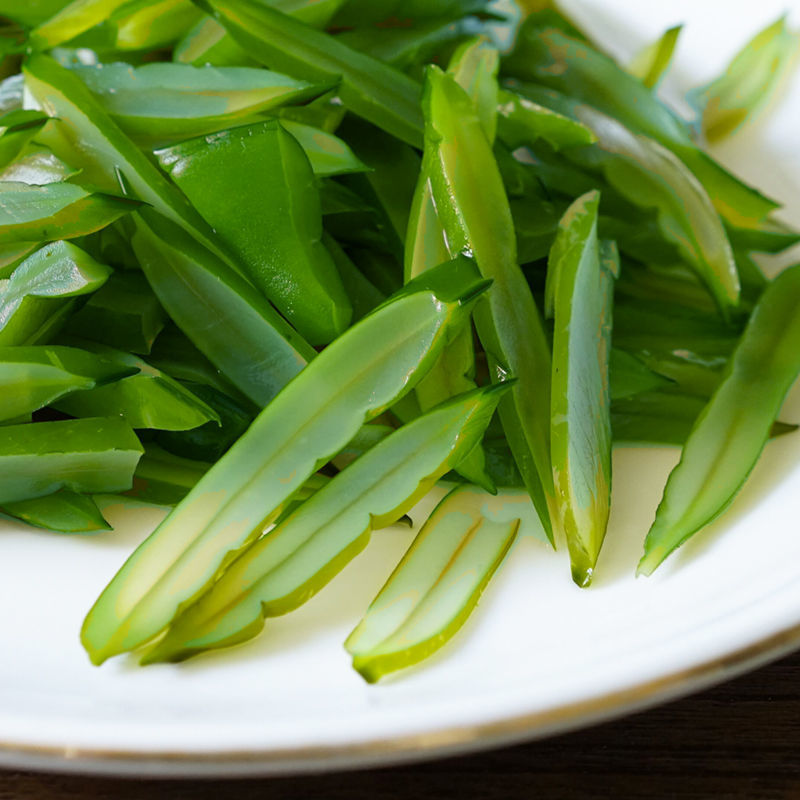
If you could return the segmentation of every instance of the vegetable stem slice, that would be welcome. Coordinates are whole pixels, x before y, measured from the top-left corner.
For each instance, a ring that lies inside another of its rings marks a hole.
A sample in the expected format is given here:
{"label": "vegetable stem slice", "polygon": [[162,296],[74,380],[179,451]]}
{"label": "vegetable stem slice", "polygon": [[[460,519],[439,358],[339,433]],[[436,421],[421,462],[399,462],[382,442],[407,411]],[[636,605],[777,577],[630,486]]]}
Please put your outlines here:
{"label": "vegetable stem slice", "polygon": [[91,496],[63,490],[46,496],[0,505],[1,512],[24,522],[32,526],[64,533],[92,533],[112,530],[112,526],[107,521]]}
{"label": "vegetable stem slice", "polygon": [[259,536],[277,509],[321,466],[349,442],[364,422],[371,420],[409,391],[438,355],[448,338],[465,322],[475,301],[486,288],[470,261],[464,258],[441,266],[405,288],[377,311],[360,321],[317,356],[261,413],[248,430],[126,562],[89,612],[83,627],[81,640],[95,663],[143,644],[161,631],[172,619],[180,607],[198,596],[237,550]]}
{"label": "vegetable stem slice", "polygon": [[551,446],[554,482],[561,526],[565,533],[570,554],[573,580],[580,586],[589,586],[605,534],[609,515],[611,484],[611,434],[608,367],[611,333],[611,314],[614,276],[618,271],[615,249],[601,261],[597,237],[598,192],[592,192],[577,199],[563,217],[549,260],[545,304],[554,315],[553,361],[551,411]]}
{"label": "vegetable stem slice", "polygon": [[479,441],[502,393],[511,387],[506,384],[477,390],[450,401],[423,415],[383,440],[317,492],[282,523],[241,554],[203,597],[180,613],[164,637],[142,661],[180,660],[202,650],[226,646],[252,638],[262,629],[264,617],[285,614],[307,601],[367,545],[371,530],[394,523],[430,489],[434,483]]}
{"label": "vegetable stem slice", "polygon": [[727,366],[722,381],[695,423],[683,449],[681,460],[670,475],[653,524],[646,538],[644,554],[637,572],[648,575],[674,550],[701,528],[713,520],[730,504],[755,464],[768,438],[785,396],[800,371],[800,264],[784,271],[765,289]]}
{"label": "vegetable stem slice", "polygon": [[494,520],[488,497],[474,487],[462,486],[453,490],[439,503],[386,583],[370,605],[364,617],[346,640],[345,647],[353,657],[353,667],[371,684],[388,673],[420,662],[445,645],[464,624],[477,603],[483,591],[513,542],[520,524],[520,519]]}

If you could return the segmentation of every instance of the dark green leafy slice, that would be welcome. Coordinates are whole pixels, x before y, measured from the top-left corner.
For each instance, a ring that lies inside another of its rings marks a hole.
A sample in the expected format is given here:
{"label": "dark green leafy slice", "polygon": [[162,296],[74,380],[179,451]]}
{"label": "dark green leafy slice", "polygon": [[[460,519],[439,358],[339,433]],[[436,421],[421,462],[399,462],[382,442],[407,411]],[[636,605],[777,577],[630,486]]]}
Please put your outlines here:
{"label": "dark green leafy slice", "polygon": [[113,493],[131,488],[134,469],[142,452],[141,445],[131,428],[122,420],[98,418],[0,426],[0,505],[40,497],[64,489],[79,493]]}
{"label": "dark green leafy slice", "polygon": [[43,246],[17,266],[10,278],[0,281],[0,345],[17,345],[37,343],[54,331],[53,324],[71,303],[70,298],[96,291],[105,283],[111,273],[109,268],[90,257],[86,252],[67,242],[59,241]]}
{"label": "dark green leafy slice", "polygon": [[[227,245],[240,259],[253,281],[311,344],[325,344],[347,328],[352,311],[332,259],[321,243],[322,229],[320,200],[309,161],[297,140],[274,119],[191,140],[156,152],[160,163]],[[249,214],[242,216],[239,205],[229,202],[232,196],[249,207]]]}
{"label": "dark green leafy slice", "polygon": [[55,346],[36,346],[32,347],[0,347],[0,420],[10,420],[39,409],[74,391],[86,390],[127,377],[135,372],[137,368],[104,359],[94,354],[74,348]]}
{"label": "dark green leafy slice", "polygon": [[32,526],[62,533],[93,533],[113,530],[112,526],[104,517],[93,498],[87,495],[62,490],[46,496],[4,504],[0,508],[0,512],[24,522]]}
{"label": "dark green leafy slice", "polygon": [[628,72],[639,78],[646,87],[652,89],[658,84],[670,66],[677,43],[683,27],[681,24],[668,29],[654,42],[642,49],[628,65]]}
{"label": "dark green leafy slice", "polygon": [[422,119],[419,106],[420,88],[416,82],[392,67],[353,49],[328,34],[317,31],[255,0],[203,0],[202,5],[207,6],[250,56],[272,68],[306,80],[320,82],[341,77],[339,97],[346,108],[409,144],[420,147],[422,136]]}
{"label": "dark green leafy slice", "polygon": [[0,243],[40,241],[57,238],[68,239],[94,232],[104,227],[140,205],[137,201],[122,197],[90,192],[77,185],[66,183],[52,183],[44,186],[30,185],[22,182],[2,181],[0,185]]}
{"label": "dark green leafy slice", "polygon": [[159,301],[175,323],[201,352],[246,396],[259,407],[265,406],[317,353],[277,313],[252,285],[178,227],[154,212],[146,210],[136,215],[132,244],[144,272]]}
{"label": "dark green leafy slice", "polygon": [[210,406],[179,383],[135,356],[108,347],[96,346],[98,354],[123,366],[138,370],[134,375],[104,386],[75,392],[53,403],[57,409],[76,417],[118,417],[123,419],[134,429],[150,428],[160,430],[188,430],[212,421],[219,424],[220,420],[218,413]]}

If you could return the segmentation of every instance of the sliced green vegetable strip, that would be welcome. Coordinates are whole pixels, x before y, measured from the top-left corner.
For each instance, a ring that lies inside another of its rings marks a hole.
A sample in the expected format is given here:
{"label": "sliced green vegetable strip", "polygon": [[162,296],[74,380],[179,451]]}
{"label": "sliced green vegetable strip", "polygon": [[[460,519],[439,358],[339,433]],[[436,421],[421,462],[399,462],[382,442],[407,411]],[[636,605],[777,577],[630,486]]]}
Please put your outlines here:
{"label": "sliced green vegetable strip", "polygon": [[339,95],[345,107],[403,141],[417,147],[421,145],[423,125],[419,106],[420,88],[416,82],[392,67],[355,50],[326,33],[315,31],[306,25],[254,0],[197,0],[204,7],[208,7],[250,56],[270,67],[305,80],[324,81],[341,77]]}
{"label": "sliced green vegetable strip", "polygon": [[551,418],[551,446],[554,482],[560,517],[560,527],[565,533],[570,556],[573,581],[582,587],[590,584],[607,527],[611,490],[611,435],[608,364],[611,334],[613,279],[619,270],[612,247],[601,260],[597,237],[598,192],[579,197],[570,207],[561,222],[548,262],[546,306],[554,318]]}
{"label": "sliced green vegetable strip", "polygon": [[0,14],[4,15],[26,27],[33,27],[43,22],[51,17],[67,4],[69,0],[31,0],[21,5],[18,0],[0,0]]}
{"label": "sliced green vegetable strip", "polygon": [[335,239],[327,234],[323,234],[323,242],[330,253],[338,269],[340,278],[353,308],[353,321],[358,321],[372,311],[386,299],[386,295],[377,288],[356,266],[344,250]]}
{"label": "sliced green vegetable strip", "polygon": [[181,226],[219,256],[227,258],[220,250],[212,231],[179,191],[115,124],[79,77],[49,57],[41,54],[33,54],[23,65],[26,87],[49,115],[58,118],[57,134],[52,149],[59,155],[58,145],[65,146],[60,137],[65,137],[69,152],[76,158],[75,166],[83,167],[85,180],[110,188],[119,188],[121,177],[125,187],[129,186],[137,198],[150,204],[162,214]]}
{"label": "sliced green vegetable strip", "polygon": [[513,542],[521,520],[496,521],[485,515],[486,497],[472,487],[455,488],[439,503],[386,583],[372,602],[363,618],[347,639],[345,647],[353,657],[353,667],[371,684],[388,673],[420,662],[445,645],[463,625],[476,605],[483,591]]}
{"label": "sliced green vegetable strip", "polygon": [[47,496],[0,505],[0,512],[20,520],[32,526],[62,533],[92,533],[102,531],[109,531],[113,529],[104,517],[92,497],[63,490]]}
{"label": "sliced green vegetable strip", "polygon": [[151,210],[144,210],[134,217],[135,231],[132,237],[132,245],[150,284],[162,305],[175,323],[201,352],[246,396],[260,408],[265,406],[317,353],[281,318],[258,291],[213,254],[175,225]]}
{"label": "sliced green vegetable strip", "polygon": [[552,27],[538,27],[535,18],[520,29],[514,52],[503,61],[503,74],[537,82],[590,104],[631,130],[654,139],[677,155],[704,185],[718,211],[729,222],[746,227],[754,226],[779,205],[734,177],[695,145],[685,124],[663,104],[640,81],[586,43]]}
{"label": "sliced green vegetable strip", "polygon": [[288,103],[303,103],[331,88],[331,84],[315,85],[260,68],[193,66],[169,63],[150,63],[137,68],[121,62],[94,66],[77,66],[74,70],[99,100],[105,109],[123,130],[139,144],[153,146],[220,130],[252,117],[256,113],[274,109]]}
{"label": "sliced green vegetable strip", "polygon": [[48,118],[40,112],[29,110],[16,109],[2,115],[0,119],[0,165],[4,166],[13,162],[30,142],[42,129]]}
{"label": "sliced green vegetable strip", "polygon": [[141,445],[130,427],[122,420],[95,418],[2,426],[0,430],[0,505],[40,497],[64,489],[79,493],[112,493],[131,488],[134,469],[142,452]]}
{"label": "sliced green vegetable strip", "polygon": [[132,488],[125,494],[139,500],[160,505],[174,505],[181,501],[211,467],[209,463],[181,457],[173,454],[152,443],[148,443],[135,471]]}
{"label": "sliced green vegetable strip", "polygon": [[430,175],[432,194],[451,251],[473,253],[483,276],[494,281],[486,302],[479,305],[474,319],[488,359],[493,380],[500,381],[512,376],[520,379],[511,394],[502,400],[499,411],[510,446],[547,534],[552,538],[551,505],[554,493],[550,460],[550,355],[541,320],[526,280],[517,263],[516,240],[509,206],[497,165],[472,102],[453,78],[433,66],[428,68],[424,105],[426,117],[426,146],[423,169]]}
{"label": "sliced green vegetable strip", "polygon": [[628,71],[641,80],[646,87],[651,89],[657,86],[670,66],[677,43],[683,27],[681,24],[667,29],[659,39],[642,49],[629,64]]}
{"label": "sliced green vegetable strip", "polygon": [[319,177],[324,177],[364,171],[368,168],[355,154],[344,140],[319,128],[289,119],[281,118],[281,126],[293,136],[300,144],[309,160],[315,175]]}
{"label": "sliced green vegetable strip", "polygon": [[75,392],[53,403],[59,410],[76,417],[121,417],[133,428],[151,428],[159,430],[188,430],[212,421],[219,424],[220,418],[214,409],[172,378],[133,355],[101,346],[95,346],[99,355],[138,372],[128,377],[105,386]]}
{"label": "sliced green vegetable strip", "polygon": [[657,373],[650,369],[636,357],[618,348],[612,348],[609,357],[609,388],[611,401],[622,399],[660,388],[670,383],[669,379]]}
{"label": "sliced green vegetable strip", "polygon": [[649,443],[680,446],[684,444],[696,420],[707,404],[706,398],[665,389],[639,393],[633,396],[615,399],[611,408],[612,431],[615,444]]}
{"label": "sliced green vegetable strip", "polygon": [[0,243],[40,241],[56,238],[69,239],[99,230],[139,206],[138,202],[125,198],[102,194],[93,194],[75,184],[55,183],[43,186],[30,185],[22,182],[2,181],[0,185]]}
{"label": "sliced green vegetable strip", "polygon": [[531,144],[538,139],[543,139],[555,149],[593,144],[596,138],[592,131],[580,122],[550,109],[512,91],[501,90],[498,97],[499,104],[497,108],[498,130],[500,139],[511,149]]}
{"label": "sliced green vegetable strip", "polygon": [[499,51],[484,37],[477,37],[461,44],[456,50],[450,60],[447,71],[466,92],[472,100],[486,136],[490,144],[494,143],[497,127],[499,92],[497,81],[497,75],[499,68]]}
{"label": "sliced green vegetable strip", "polygon": [[35,343],[43,339],[45,332],[51,329],[51,323],[71,302],[69,298],[93,292],[103,285],[111,273],[110,269],[96,261],[82,250],[67,242],[59,241],[44,246],[28,257],[16,268],[9,279],[0,282],[0,346]]}
{"label": "sliced green vegetable strip", "polygon": [[165,636],[143,659],[143,663],[182,659],[204,650],[226,646],[252,638],[262,629],[264,617],[282,615],[301,605],[332,579],[368,542],[371,530],[393,523],[430,490],[437,480],[479,441],[505,386],[492,386],[452,400],[393,433],[342,472],[279,525],[232,562],[214,586],[176,617]]}
{"label": "sliced green vegetable strip", "polygon": [[31,347],[0,347],[0,420],[10,420],[39,409],[72,392],[83,390],[124,378],[134,373],[136,369],[75,348],[52,346]]}
{"label": "sliced green vegetable strip", "polygon": [[786,394],[800,371],[800,314],[800,269],[800,264],[784,271],[765,289],[727,366],[723,380],[697,421],[684,447],[680,463],[671,473],[653,524],[647,536],[644,555],[637,572],[649,575],[674,550],[701,528],[718,516],[731,502],[751,471],[766,442]]}
{"label": "sliced green vegetable strip", "polygon": [[109,31],[112,37],[110,43],[112,49],[129,50],[150,50],[170,46],[181,36],[186,29],[196,23],[202,14],[191,4],[190,0],[139,0],[139,2],[127,4],[111,17]]}
{"label": "sliced green vegetable strip", "polygon": [[141,354],[149,353],[155,340],[167,321],[166,314],[144,278],[139,272],[115,272],[109,279],[70,320],[66,328],[67,333],[99,342],[108,346]]}
{"label": "sliced green vegetable strip", "polygon": [[130,1],[128,0],[75,0],[59,10],[55,15],[38,25],[31,33],[29,39],[30,45],[36,49],[49,49],[74,38],[107,19],[112,13]]}
{"label": "sliced green vegetable strip", "polygon": [[436,358],[450,335],[463,323],[484,287],[470,261],[461,259],[429,272],[371,315],[360,321],[317,356],[262,412],[250,428],[128,560],[88,614],[82,630],[82,641],[95,664],[147,642],[169,623],[179,608],[202,592],[235,550],[258,536],[277,510],[313,472],[345,446],[365,422],[378,415],[411,389]]}
{"label": "sliced green vegetable strip", "polygon": [[0,171],[0,181],[10,181],[42,186],[42,185],[61,182],[78,174],[79,170],[75,170],[56,156],[47,148],[31,143],[24,148],[16,159]]}
{"label": "sliced green vegetable strip", "polygon": [[[300,144],[274,119],[182,143],[156,152],[160,163],[222,239],[239,258],[253,281],[311,344],[326,344],[346,329],[351,319],[352,310],[330,255],[321,243],[322,229],[320,201],[311,166]],[[230,203],[231,196],[248,205],[249,213],[243,216],[239,205]]]}
{"label": "sliced green vegetable strip", "polygon": [[[416,276],[440,263],[448,257],[445,233],[438,218],[431,193],[431,179],[426,161],[420,171],[413,197],[406,239],[404,272],[407,280]],[[436,363],[418,385],[415,392],[421,410],[429,410],[447,399],[475,389],[475,358],[472,327],[467,325],[447,346]],[[485,468],[485,456],[482,447],[478,446],[456,466],[457,472],[470,481],[493,493],[497,490]],[[485,119],[484,130],[494,124]],[[488,77],[494,79],[493,72]]]}
{"label": "sliced green vegetable strip", "polygon": [[767,102],[795,59],[800,53],[800,36],[788,29],[784,15],[761,31],[737,53],[722,75],[707,85],[691,91],[687,98],[700,115],[699,123],[707,140],[712,143],[722,139],[735,131]]}

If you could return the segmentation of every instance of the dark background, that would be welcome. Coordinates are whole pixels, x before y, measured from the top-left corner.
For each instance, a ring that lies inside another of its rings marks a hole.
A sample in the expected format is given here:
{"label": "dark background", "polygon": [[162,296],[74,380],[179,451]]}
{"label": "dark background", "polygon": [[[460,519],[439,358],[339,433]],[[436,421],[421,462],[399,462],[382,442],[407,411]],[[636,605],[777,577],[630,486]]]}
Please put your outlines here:
{"label": "dark background", "polygon": [[89,800],[152,800],[194,798],[201,800],[274,798],[282,800],[386,800],[390,798],[425,800],[444,798],[500,800],[566,798],[572,800],[637,797],[800,799],[800,652],[767,667],[701,694],[591,729],[514,747],[428,763],[372,771],[280,778],[214,781],[145,781],[0,771],[0,800]]}

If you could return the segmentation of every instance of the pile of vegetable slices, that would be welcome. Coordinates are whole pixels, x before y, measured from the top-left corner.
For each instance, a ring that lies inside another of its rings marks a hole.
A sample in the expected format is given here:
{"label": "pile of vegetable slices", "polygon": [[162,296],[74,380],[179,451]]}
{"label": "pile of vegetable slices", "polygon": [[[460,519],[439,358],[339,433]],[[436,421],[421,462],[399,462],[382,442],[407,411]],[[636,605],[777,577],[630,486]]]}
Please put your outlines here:
{"label": "pile of vegetable slices", "polygon": [[267,617],[291,612],[321,589],[366,545],[373,530],[393,524],[442,478],[451,486],[346,643],[356,669],[369,681],[424,659],[458,631],[514,541],[519,525],[492,496],[499,489],[527,492],[550,542],[566,542],[574,582],[589,585],[608,525],[614,443],[678,444],[683,450],[646,539],[639,572],[647,574],[728,505],[769,439],[796,427],[777,417],[800,368],[800,264],[767,280],[753,254],[781,252],[800,238],[772,216],[778,205],[719,166],[698,143],[730,133],[769,95],[797,54],[798,39],[780,19],[740,53],[719,80],[692,93],[695,125],[680,120],[654,93],[680,31],[674,28],[625,68],[554,7],[542,2],[515,9],[484,0],[17,0],[0,0],[0,327],[0,506],[4,515],[69,534],[108,529],[94,495],[122,494],[175,508],[122,566],[85,618],[81,639],[93,663],[137,649],[144,663],[177,660],[254,637]]}

